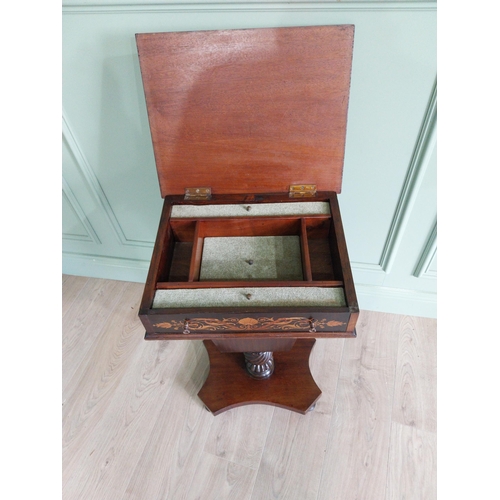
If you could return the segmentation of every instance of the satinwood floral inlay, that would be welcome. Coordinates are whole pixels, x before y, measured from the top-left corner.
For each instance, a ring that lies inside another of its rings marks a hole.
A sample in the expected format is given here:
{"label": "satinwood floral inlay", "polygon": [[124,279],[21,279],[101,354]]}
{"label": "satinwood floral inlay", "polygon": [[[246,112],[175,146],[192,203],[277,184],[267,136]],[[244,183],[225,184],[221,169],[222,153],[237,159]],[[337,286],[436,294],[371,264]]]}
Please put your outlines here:
{"label": "satinwood floral inlay", "polygon": [[[286,317],[282,318],[264,317],[253,318],[249,317],[243,318],[189,318],[189,329],[191,332],[202,331],[277,331],[298,330],[309,331],[311,327],[311,318],[303,317]],[[183,330],[185,326],[185,320],[180,321],[172,320],[171,321],[158,323],[154,325],[155,327],[175,331]],[[315,330],[344,325],[346,324],[340,321],[321,319],[314,322]]]}

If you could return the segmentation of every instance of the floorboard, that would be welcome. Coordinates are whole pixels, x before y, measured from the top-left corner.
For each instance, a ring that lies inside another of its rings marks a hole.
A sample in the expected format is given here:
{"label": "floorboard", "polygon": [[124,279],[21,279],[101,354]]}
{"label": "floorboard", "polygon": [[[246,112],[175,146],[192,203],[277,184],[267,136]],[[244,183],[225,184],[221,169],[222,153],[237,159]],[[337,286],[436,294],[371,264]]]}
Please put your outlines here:
{"label": "floorboard", "polygon": [[143,285],[139,284],[64,275],[62,284],[63,368],[62,481],[63,500],[273,500],[389,500],[398,499],[433,500],[436,496],[436,320],[362,311],[355,339],[321,339],[316,342],[310,360],[311,372],[323,393],[314,410],[305,416],[270,406],[254,405],[232,409],[214,418],[196,396],[208,373],[208,357],[201,341],[144,341],[144,330],[137,316]]}
{"label": "floorboard", "polygon": [[326,447],[325,463],[323,468],[321,485],[318,498],[326,500],[349,498],[367,500],[379,500],[385,498],[387,474],[387,467],[390,443],[391,417],[394,389],[394,381],[399,334],[398,329],[399,321],[395,321],[391,316],[363,311],[360,315],[357,327],[358,337],[353,341],[345,343],[331,425]]}

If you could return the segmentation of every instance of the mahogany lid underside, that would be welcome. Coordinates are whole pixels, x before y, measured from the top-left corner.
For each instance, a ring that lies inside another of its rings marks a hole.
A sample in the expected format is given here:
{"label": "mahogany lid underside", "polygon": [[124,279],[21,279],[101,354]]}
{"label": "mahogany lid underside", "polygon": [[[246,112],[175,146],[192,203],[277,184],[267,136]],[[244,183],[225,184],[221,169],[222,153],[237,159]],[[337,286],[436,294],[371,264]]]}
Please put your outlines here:
{"label": "mahogany lid underside", "polygon": [[353,43],[354,25],[139,34],[136,38],[156,163],[162,196],[184,194],[186,188],[211,186],[212,194],[241,194],[286,193],[292,184],[315,184],[318,191],[341,192]]}

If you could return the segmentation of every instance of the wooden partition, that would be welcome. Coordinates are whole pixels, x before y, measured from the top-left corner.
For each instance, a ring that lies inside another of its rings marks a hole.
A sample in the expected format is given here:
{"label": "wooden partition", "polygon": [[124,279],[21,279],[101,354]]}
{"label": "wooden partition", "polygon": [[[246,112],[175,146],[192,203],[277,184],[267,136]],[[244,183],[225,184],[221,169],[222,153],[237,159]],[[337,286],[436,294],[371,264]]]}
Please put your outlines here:
{"label": "wooden partition", "polygon": [[[219,217],[203,219],[170,219],[168,232],[171,236],[169,257],[161,265],[160,279],[156,284],[156,289],[228,287],[255,286],[289,286],[343,286],[341,275],[341,264],[338,260],[338,252],[331,248],[332,239],[330,233],[332,219],[330,215],[312,215],[310,216],[266,217]],[[297,236],[300,240],[301,263],[303,276],[302,280],[271,279],[257,280],[200,280],[200,270],[202,263],[205,238],[266,237],[278,237],[280,236]]]}

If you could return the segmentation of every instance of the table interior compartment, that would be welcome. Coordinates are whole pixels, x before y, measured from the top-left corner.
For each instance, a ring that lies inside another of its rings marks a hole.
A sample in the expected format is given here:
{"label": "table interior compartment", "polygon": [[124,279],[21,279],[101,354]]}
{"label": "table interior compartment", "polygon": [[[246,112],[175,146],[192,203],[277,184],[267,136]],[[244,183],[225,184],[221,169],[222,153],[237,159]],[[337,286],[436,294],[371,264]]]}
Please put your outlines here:
{"label": "table interior compartment", "polygon": [[[195,219],[187,218],[170,220],[165,245],[167,249],[161,263],[157,288],[170,288],[175,282],[182,286],[206,286],[213,282],[215,287],[219,282],[235,282],[232,286],[246,282],[292,282],[312,285],[316,282],[335,282],[342,281],[341,271],[338,263],[334,262],[336,253],[332,246],[332,230],[331,217],[327,215],[313,215],[305,217],[297,216],[273,217],[216,217],[208,219]],[[270,262],[274,251],[276,255],[276,263]],[[220,260],[220,275],[217,269],[218,263],[216,259]],[[262,250],[262,256],[259,256],[259,246]],[[208,250],[204,253],[205,241]],[[230,252],[234,248],[234,257]]]}

